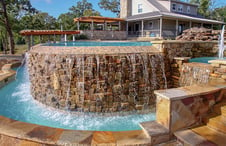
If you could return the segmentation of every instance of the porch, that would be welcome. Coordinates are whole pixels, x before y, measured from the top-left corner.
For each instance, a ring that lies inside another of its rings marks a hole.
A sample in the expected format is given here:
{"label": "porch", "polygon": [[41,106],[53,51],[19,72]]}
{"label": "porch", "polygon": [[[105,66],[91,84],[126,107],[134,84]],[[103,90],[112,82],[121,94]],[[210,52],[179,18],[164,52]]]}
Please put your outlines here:
{"label": "porch", "polygon": [[201,21],[196,20],[180,19],[168,17],[161,17],[157,18],[149,18],[137,20],[128,20],[126,26],[127,31],[128,33],[128,37],[134,37],[153,38],[158,38],[162,39],[162,38],[166,39],[170,38],[174,38],[179,35],[185,30],[194,27],[198,27],[198,28],[202,27],[212,29],[217,25],[222,25],[222,23],[218,23],[214,21],[205,21],[199,20]]}

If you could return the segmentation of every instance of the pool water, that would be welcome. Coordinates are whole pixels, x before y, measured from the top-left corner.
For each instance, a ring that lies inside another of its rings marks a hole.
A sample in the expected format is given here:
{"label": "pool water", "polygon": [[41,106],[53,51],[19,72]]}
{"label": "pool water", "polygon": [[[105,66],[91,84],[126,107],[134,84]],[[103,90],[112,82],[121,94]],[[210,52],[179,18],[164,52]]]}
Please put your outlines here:
{"label": "pool water", "polygon": [[18,69],[16,80],[10,83],[4,87],[0,89],[0,115],[16,120],[25,122],[47,126],[51,127],[67,129],[78,130],[84,130],[107,131],[117,131],[136,130],[140,130],[139,122],[150,121],[155,119],[155,113],[143,114],[141,115],[137,114],[122,116],[109,116],[105,117],[97,115],[90,113],[85,113],[77,115],[68,112],[62,111],[56,111],[37,103],[32,97],[30,93],[30,85],[28,76],[27,67],[22,67]]}
{"label": "pool water", "polygon": [[126,42],[128,41],[122,42],[111,42],[99,41],[101,42],[93,41],[77,41],[75,42],[65,42],[51,43],[47,43],[43,45],[46,46],[67,46],[69,47],[74,46],[78,47],[91,46],[150,46],[153,44],[150,42]]}
{"label": "pool water", "polygon": [[[213,60],[220,59],[217,57],[200,57],[198,58],[193,58],[188,61],[191,62],[197,62],[204,63],[208,63],[208,61]],[[224,58],[225,60],[226,58],[226,57]]]}

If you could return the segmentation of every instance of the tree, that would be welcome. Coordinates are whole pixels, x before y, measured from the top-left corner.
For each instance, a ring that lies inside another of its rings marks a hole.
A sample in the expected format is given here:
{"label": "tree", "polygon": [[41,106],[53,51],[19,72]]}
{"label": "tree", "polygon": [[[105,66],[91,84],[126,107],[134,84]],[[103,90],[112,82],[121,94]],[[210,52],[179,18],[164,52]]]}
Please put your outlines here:
{"label": "tree", "polygon": [[99,8],[103,8],[104,10],[108,10],[114,13],[118,16],[119,16],[120,12],[120,0],[99,0],[101,1],[97,4],[101,7]]}
{"label": "tree", "polygon": [[82,1],[78,1],[76,5],[71,7],[70,9],[69,7],[70,12],[69,13],[73,14],[77,17],[79,17],[84,16],[84,12],[87,10],[95,11],[93,8],[92,3],[90,3],[86,0],[80,0]]}
{"label": "tree", "polygon": [[13,24],[12,21],[15,21],[28,13],[34,12],[35,10],[31,5],[29,0],[0,0],[0,20],[3,25],[4,26],[6,31],[8,35],[8,39],[10,51],[11,54],[14,54],[15,45],[13,32],[12,27],[13,27],[12,24]]}
{"label": "tree", "polygon": [[210,12],[211,3],[210,0],[200,0],[200,3],[198,11],[199,13],[200,14],[205,17],[207,18],[211,18],[210,17],[211,10]]}
{"label": "tree", "polygon": [[[80,0],[82,1],[78,1],[75,6],[73,6],[70,8],[68,13],[62,14],[58,17],[58,23],[64,28],[62,29],[73,30],[78,29],[77,26],[76,24],[75,26],[73,19],[78,17],[87,16],[100,16],[100,13],[97,11],[93,9],[93,5],[86,0]],[[81,29],[85,29],[89,27],[88,26],[87,24],[81,24],[80,27]]]}

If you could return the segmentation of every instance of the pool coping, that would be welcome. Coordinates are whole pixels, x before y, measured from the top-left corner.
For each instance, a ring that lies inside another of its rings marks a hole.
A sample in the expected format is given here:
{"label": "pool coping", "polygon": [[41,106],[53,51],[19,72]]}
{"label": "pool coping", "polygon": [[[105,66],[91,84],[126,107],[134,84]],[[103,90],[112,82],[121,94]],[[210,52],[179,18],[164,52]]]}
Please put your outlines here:
{"label": "pool coping", "polygon": [[73,54],[74,55],[116,55],[120,54],[118,53],[119,51],[121,55],[122,54],[126,54],[147,53],[162,53],[161,51],[152,46],[95,46],[83,47],[67,46],[69,47],[61,46],[42,46],[42,44],[38,44],[38,45],[33,46],[31,50],[28,52],[32,53],[45,54],[50,54],[54,55],[56,54],[69,55]]}

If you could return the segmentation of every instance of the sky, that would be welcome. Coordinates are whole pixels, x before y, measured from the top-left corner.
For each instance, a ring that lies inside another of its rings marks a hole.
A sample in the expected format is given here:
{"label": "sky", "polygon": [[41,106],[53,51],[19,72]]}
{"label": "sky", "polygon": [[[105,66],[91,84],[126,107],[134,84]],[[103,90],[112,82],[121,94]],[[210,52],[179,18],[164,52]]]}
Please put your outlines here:
{"label": "sky", "polygon": [[[30,0],[31,3],[33,7],[43,12],[48,12],[50,16],[56,17],[57,19],[60,14],[68,12],[70,7],[74,6],[80,0]],[[116,15],[109,11],[106,11],[100,8],[98,5],[99,0],[89,0],[87,1],[93,4],[93,8],[101,13],[102,16],[112,17],[116,17]]]}
{"label": "sky", "polygon": [[[76,4],[79,0],[30,0],[32,6],[39,10],[43,12],[48,12],[49,14],[50,15],[56,17],[54,18],[58,18],[58,17],[61,13],[65,13],[69,11],[69,8]],[[93,4],[93,8],[101,13],[102,16],[112,17],[116,17],[117,16],[113,13],[109,11],[106,11],[100,8],[98,5],[99,0],[89,0],[87,1]],[[226,5],[226,1],[224,0],[215,0],[215,4],[213,4],[217,7],[225,6]]]}

